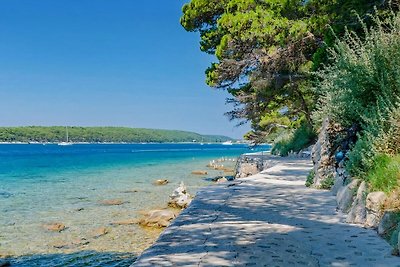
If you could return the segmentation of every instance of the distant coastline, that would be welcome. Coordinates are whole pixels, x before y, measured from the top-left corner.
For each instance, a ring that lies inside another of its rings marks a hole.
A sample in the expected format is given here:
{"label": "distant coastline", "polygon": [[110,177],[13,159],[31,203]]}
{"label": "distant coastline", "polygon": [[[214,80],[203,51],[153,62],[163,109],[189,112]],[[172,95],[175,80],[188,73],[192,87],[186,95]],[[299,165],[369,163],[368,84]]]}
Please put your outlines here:
{"label": "distant coastline", "polygon": [[[234,139],[226,136],[218,135],[205,135],[192,132],[175,130],[150,129],[140,128],[116,127],[84,127],[72,126],[68,128],[69,142],[83,144],[121,144],[144,143],[222,143],[228,141],[235,141]],[[22,143],[39,144],[49,144],[62,142],[66,141],[66,127],[62,126],[52,126],[48,127],[40,126],[27,126],[23,127],[0,127],[0,144],[18,144]]]}

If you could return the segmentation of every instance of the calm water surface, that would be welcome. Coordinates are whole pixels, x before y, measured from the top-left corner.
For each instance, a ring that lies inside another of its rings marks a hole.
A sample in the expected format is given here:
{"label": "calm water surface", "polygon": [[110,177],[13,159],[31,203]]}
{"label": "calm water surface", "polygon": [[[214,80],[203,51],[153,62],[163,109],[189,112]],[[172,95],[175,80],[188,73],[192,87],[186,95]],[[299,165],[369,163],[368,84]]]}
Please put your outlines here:
{"label": "calm water surface", "polygon": [[[223,171],[208,170],[208,176],[197,176],[190,174],[194,170],[207,170],[206,165],[209,161],[223,157],[234,158],[243,153],[250,152],[246,145],[238,145],[226,146],[214,144],[124,144],[120,145],[92,144],[67,146],[47,145],[0,145],[0,257],[10,255],[14,266],[129,266],[140,253],[154,242],[161,230],[153,229],[145,229],[136,225],[114,226],[112,222],[136,218],[140,217],[140,211],[165,208],[170,194],[182,180],[188,187],[189,192],[193,194],[201,187],[213,184],[208,178],[223,174]],[[54,222],[60,222],[66,225],[67,229],[59,233],[49,232],[42,226]],[[99,202],[111,199],[121,199],[126,203],[118,206],[104,206]],[[94,231],[100,227],[106,227],[109,233],[94,239]],[[168,179],[170,183],[164,186],[154,186],[152,182],[158,179]],[[234,167],[234,162],[229,161],[221,163],[228,167]],[[264,150],[269,147],[259,147]]]}

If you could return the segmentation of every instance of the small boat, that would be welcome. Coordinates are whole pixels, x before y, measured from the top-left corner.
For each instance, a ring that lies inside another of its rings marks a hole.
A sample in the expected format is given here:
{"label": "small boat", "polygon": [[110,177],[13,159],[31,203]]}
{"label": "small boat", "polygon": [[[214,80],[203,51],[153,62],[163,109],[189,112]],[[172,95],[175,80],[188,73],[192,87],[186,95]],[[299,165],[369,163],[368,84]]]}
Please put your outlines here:
{"label": "small boat", "polygon": [[225,141],[227,142],[223,142],[222,145],[233,145],[232,141]]}
{"label": "small boat", "polygon": [[66,125],[65,129],[66,127],[66,142],[61,142],[57,144],[60,146],[68,146],[74,144],[71,142],[69,142],[68,129]]}

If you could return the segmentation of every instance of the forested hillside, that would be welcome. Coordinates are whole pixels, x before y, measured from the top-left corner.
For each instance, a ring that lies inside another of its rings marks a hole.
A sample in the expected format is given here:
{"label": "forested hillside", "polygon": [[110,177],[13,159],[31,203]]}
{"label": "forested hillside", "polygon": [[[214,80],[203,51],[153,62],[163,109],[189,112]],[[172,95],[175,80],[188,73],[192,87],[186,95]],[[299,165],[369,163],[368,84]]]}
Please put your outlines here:
{"label": "forested hillside", "polygon": [[[183,131],[133,128],[119,127],[68,127],[69,140],[72,142],[124,142],[128,143],[141,142],[191,142],[195,140],[198,142],[222,142],[233,139],[225,136],[209,135],[201,135],[196,133]],[[48,127],[33,126],[29,127],[0,127],[0,142],[60,142],[66,140],[66,128],[60,126]]]}

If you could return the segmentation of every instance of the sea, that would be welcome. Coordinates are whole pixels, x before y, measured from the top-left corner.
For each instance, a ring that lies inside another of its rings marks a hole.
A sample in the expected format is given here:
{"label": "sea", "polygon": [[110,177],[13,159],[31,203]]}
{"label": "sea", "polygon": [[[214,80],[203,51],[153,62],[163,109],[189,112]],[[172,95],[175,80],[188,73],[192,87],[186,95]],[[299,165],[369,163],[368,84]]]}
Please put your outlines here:
{"label": "sea", "polygon": [[[214,185],[213,177],[230,175],[222,170],[215,170],[205,167],[212,160],[229,169],[235,167],[237,157],[244,153],[270,150],[269,146],[250,147],[244,144],[235,144],[231,145],[187,143],[188,144],[76,144],[68,146],[59,146],[55,144],[0,144],[0,258],[6,258],[15,267],[50,266],[130,266],[140,253],[147,248],[157,239],[163,229],[145,228],[136,224],[119,225],[114,222],[139,219],[145,211],[167,208],[170,193],[182,182],[186,185],[190,194],[195,195],[200,188]],[[65,225],[65,229],[60,232],[47,230],[46,225],[57,223]],[[167,179],[169,183],[162,186],[153,185],[157,179]],[[122,205],[104,205],[104,201],[119,200]],[[193,170],[206,170],[208,175],[192,175]],[[99,229],[106,230],[106,234],[98,236]]]}

